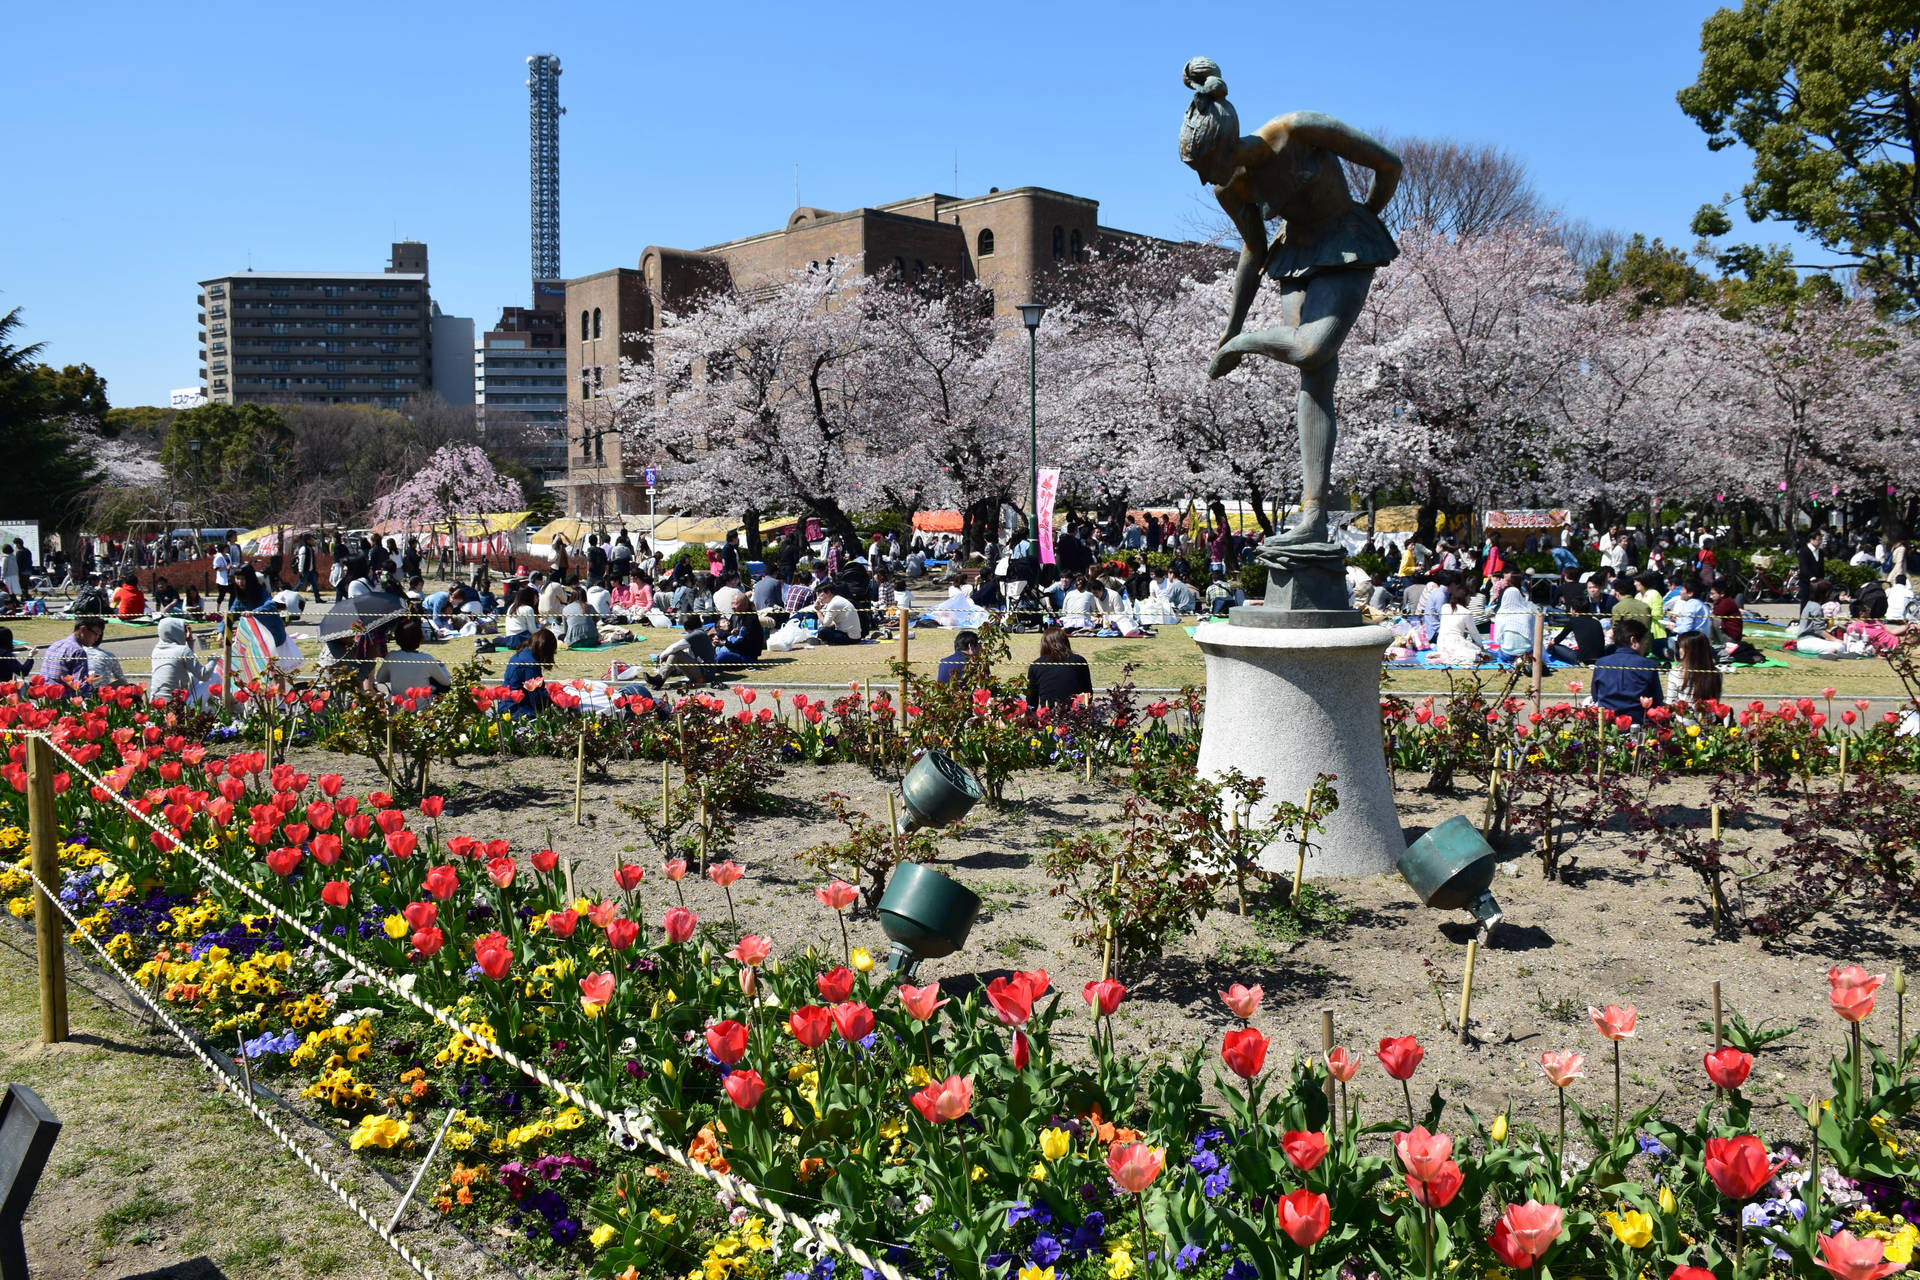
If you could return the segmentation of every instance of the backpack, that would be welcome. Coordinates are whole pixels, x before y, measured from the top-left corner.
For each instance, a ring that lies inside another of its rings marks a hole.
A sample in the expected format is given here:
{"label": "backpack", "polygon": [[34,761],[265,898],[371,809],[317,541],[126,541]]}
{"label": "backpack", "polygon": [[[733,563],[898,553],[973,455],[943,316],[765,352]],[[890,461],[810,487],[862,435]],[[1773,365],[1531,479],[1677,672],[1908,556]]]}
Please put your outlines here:
{"label": "backpack", "polygon": [[89,584],[76,595],[71,611],[73,617],[90,616],[105,617],[113,612],[111,601],[104,587],[97,584]]}

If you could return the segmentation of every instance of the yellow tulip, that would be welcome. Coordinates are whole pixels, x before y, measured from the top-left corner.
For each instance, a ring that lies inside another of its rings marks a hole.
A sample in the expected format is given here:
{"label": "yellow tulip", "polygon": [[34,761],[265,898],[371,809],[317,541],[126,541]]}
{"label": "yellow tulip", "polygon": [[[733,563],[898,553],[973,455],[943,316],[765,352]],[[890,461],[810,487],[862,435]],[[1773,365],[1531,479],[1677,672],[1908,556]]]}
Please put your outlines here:
{"label": "yellow tulip", "polygon": [[1019,1280],[1055,1280],[1055,1272],[1051,1266],[1044,1268],[1032,1266],[1021,1267],[1019,1274]]}
{"label": "yellow tulip", "polygon": [[1652,1240],[1652,1218],[1645,1213],[1637,1210],[1628,1210],[1624,1215],[1609,1211],[1604,1215],[1604,1219],[1618,1240],[1632,1249],[1645,1248]]}
{"label": "yellow tulip", "polygon": [[1672,1216],[1677,1210],[1677,1198],[1670,1187],[1662,1187],[1659,1196],[1658,1202],[1661,1213],[1665,1216]]}
{"label": "yellow tulip", "polygon": [[1055,1127],[1043,1129],[1039,1136],[1041,1151],[1044,1158],[1049,1161],[1058,1160],[1071,1150],[1071,1135],[1063,1129]]}
{"label": "yellow tulip", "polygon": [[396,940],[403,938],[409,933],[409,927],[405,917],[396,914],[387,916],[383,922],[384,931],[389,938]]}
{"label": "yellow tulip", "polygon": [[851,950],[850,956],[852,967],[861,974],[871,972],[875,965],[874,957],[866,948],[856,947]]}
{"label": "yellow tulip", "polygon": [[1508,1117],[1504,1112],[1495,1118],[1490,1129],[1490,1137],[1494,1143],[1504,1143],[1508,1133]]}
{"label": "yellow tulip", "polygon": [[615,1228],[608,1224],[601,1224],[590,1234],[590,1242],[594,1248],[603,1248],[617,1238],[619,1234]]}

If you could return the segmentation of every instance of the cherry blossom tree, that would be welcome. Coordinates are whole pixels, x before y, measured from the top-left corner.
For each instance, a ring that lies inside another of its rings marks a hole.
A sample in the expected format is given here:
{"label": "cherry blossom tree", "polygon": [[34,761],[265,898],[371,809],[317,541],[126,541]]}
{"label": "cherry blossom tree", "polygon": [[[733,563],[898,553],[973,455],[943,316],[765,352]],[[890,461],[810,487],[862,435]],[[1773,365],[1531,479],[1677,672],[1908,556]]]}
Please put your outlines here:
{"label": "cherry blossom tree", "polygon": [[372,512],[374,521],[444,529],[457,546],[460,518],[486,513],[519,510],[525,502],[520,482],[500,475],[482,449],[472,444],[449,444],[439,447],[410,478],[374,501]]}

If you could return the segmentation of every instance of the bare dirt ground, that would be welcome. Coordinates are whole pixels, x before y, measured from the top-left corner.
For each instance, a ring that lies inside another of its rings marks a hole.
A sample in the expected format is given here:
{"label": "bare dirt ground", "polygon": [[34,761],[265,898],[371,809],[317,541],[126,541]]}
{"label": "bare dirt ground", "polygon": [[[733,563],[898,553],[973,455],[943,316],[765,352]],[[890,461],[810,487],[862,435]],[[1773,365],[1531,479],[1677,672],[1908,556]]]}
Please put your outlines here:
{"label": "bare dirt ground", "polygon": [[[1416,1034],[1429,1051],[1415,1089],[1438,1087],[1485,1116],[1511,1102],[1517,1113],[1550,1123],[1552,1094],[1537,1065],[1542,1050],[1571,1049],[1588,1054],[1588,1077],[1573,1097],[1595,1107],[1611,1102],[1610,1058],[1586,1015],[1587,1005],[1635,1004],[1640,1014],[1638,1035],[1624,1046],[1628,1106],[1666,1092],[1689,1114],[1702,1096],[1701,1058],[1711,1047],[1711,981],[1721,980],[1727,1011],[1803,1028],[1760,1054],[1749,1090],[1764,1123],[1782,1125],[1791,1098],[1824,1089],[1826,1060],[1841,1032],[1825,1001],[1827,966],[1858,962],[1877,972],[1913,963],[1920,934],[1913,920],[1854,913],[1819,921],[1795,945],[1771,951],[1753,940],[1713,941],[1698,882],[1631,861],[1623,834],[1587,831],[1573,840],[1563,882],[1545,882],[1525,836],[1511,839],[1493,889],[1507,915],[1477,963],[1469,1047],[1442,1025],[1456,1013],[1470,918],[1425,910],[1396,875],[1331,883],[1343,921],[1321,934],[1289,939],[1257,896],[1248,917],[1237,916],[1230,887],[1215,913],[1160,961],[1124,976],[1130,989],[1117,1029],[1143,1055],[1177,1055],[1202,1042],[1215,1046],[1234,1023],[1214,993],[1237,981],[1266,988],[1260,1024],[1275,1040],[1275,1055],[1318,1052],[1320,1010],[1332,1009],[1339,1043],[1370,1050],[1381,1036]],[[1099,974],[1099,953],[1073,944],[1037,857],[1058,836],[1116,822],[1123,790],[1105,780],[1041,772],[1018,775],[1002,808],[979,807],[943,844],[941,868],[980,894],[986,903],[965,951],[922,968],[956,994],[1008,970],[1044,968],[1067,994],[1065,1028],[1084,1010],[1079,989]],[[577,861],[580,891],[607,890],[618,861],[646,865],[647,917],[655,923],[673,896],[639,827],[615,802],[658,803],[658,766],[618,766],[586,781],[583,828],[573,826],[571,761],[485,761],[435,770],[434,785],[448,794],[444,830],[508,838],[520,850],[550,845]],[[768,935],[777,948],[839,950],[839,926],[810,891],[821,879],[792,855],[841,831],[819,801],[830,790],[884,820],[891,783],[853,766],[794,767],[775,784],[779,813],[742,816],[731,854],[749,873],[733,890],[742,930]],[[1400,776],[1401,819],[1412,835],[1459,812],[1478,819],[1483,792],[1437,800],[1416,789],[1424,778]],[[726,918],[720,890],[691,876],[682,887],[704,921]],[[854,942],[882,955],[887,943],[872,913],[863,911],[849,922]],[[1368,1068],[1355,1083],[1380,1103],[1398,1103],[1388,1081]],[[1867,1031],[1892,1040],[1893,996],[1888,992]],[[342,756],[295,753],[302,767],[341,770]],[[352,786],[374,788],[377,777],[359,763],[347,771]],[[1682,801],[1705,796],[1698,782],[1676,783]]]}

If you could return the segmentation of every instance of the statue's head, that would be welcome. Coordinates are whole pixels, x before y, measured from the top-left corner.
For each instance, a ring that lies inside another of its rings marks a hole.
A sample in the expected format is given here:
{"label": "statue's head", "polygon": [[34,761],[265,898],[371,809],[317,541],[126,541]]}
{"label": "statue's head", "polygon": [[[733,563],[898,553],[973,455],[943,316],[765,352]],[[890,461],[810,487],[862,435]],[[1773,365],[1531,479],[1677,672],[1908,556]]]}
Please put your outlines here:
{"label": "statue's head", "polygon": [[1202,182],[1221,186],[1233,176],[1239,139],[1239,124],[1236,111],[1227,100],[1227,86],[1216,63],[1209,58],[1195,57],[1187,62],[1183,70],[1183,83],[1195,92],[1181,127],[1179,145],[1181,160],[1194,169]]}

